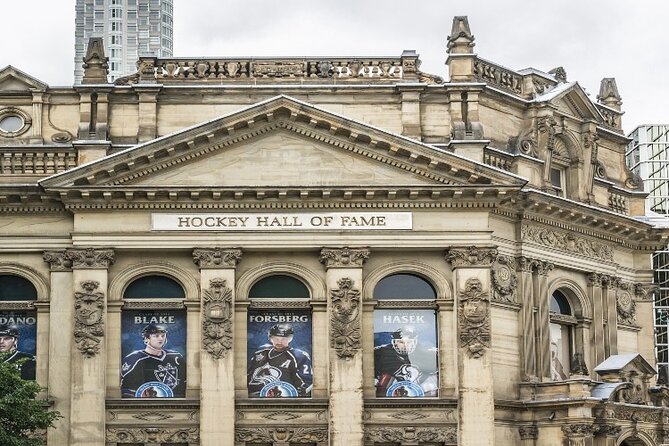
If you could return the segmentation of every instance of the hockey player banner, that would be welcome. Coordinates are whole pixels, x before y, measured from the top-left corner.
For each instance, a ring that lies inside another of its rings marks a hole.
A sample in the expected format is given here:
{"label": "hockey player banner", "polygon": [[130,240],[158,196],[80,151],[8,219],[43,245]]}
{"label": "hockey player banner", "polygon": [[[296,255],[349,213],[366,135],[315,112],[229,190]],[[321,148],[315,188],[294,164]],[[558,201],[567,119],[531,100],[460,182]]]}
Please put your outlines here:
{"label": "hockey player banner", "polygon": [[400,310],[374,310],[374,361],[376,397],[438,397],[439,370],[436,315],[434,310]]}
{"label": "hockey player banner", "polygon": [[289,398],[302,397],[310,397],[313,383],[311,354],[312,350],[312,325],[311,312],[307,310],[249,310],[248,315],[247,351],[248,363],[247,380],[249,397],[272,398],[285,397]]}
{"label": "hockey player banner", "polygon": [[15,363],[19,369],[22,378],[26,380],[35,380],[36,368],[35,354],[36,356],[37,315],[35,311],[8,311],[6,312],[0,312],[0,362]]}
{"label": "hockey player banner", "polygon": [[121,383],[122,398],[185,398],[186,380],[186,313],[182,310],[125,310],[122,314],[122,342]]}

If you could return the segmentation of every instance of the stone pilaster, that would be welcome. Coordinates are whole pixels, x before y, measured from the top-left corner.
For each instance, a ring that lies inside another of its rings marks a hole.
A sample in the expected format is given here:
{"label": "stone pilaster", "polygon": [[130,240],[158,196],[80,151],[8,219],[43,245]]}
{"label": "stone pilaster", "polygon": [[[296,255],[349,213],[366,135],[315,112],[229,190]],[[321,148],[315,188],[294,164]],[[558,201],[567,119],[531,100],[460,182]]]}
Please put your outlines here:
{"label": "stone pilaster", "polygon": [[551,370],[550,335],[549,327],[550,323],[549,308],[550,302],[548,290],[548,273],[554,268],[553,264],[538,260],[535,264],[536,273],[535,278],[535,304],[537,309],[535,326],[537,330],[537,369],[540,375],[540,379],[544,381],[552,381]]}
{"label": "stone pilaster", "polygon": [[588,282],[588,292],[590,299],[593,303],[593,318],[591,332],[591,348],[592,354],[591,363],[593,367],[603,362],[606,357],[605,353],[604,330],[604,320],[606,317],[606,301],[605,303],[602,282],[602,275],[597,273],[591,273],[587,276]]}
{"label": "stone pilaster", "polygon": [[618,437],[622,431],[622,427],[613,425],[600,425],[596,427],[597,431],[594,440],[594,446],[616,446]]}
{"label": "stone pilaster", "polygon": [[74,446],[103,446],[105,442],[105,430],[103,425],[105,418],[105,370],[107,359],[107,352],[105,339],[106,305],[108,282],[108,267],[114,260],[114,251],[109,249],[69,249],[64,253],[73,270],[72,277],[74,291],[73,334],[71,354],[71,360],[70,440],[67,444]]}
{"label": "stone pilaster", "polygon": [[484,446],[494,446],[494,399],[491,342],[490,297],[492,292],[490,284],[491,266],[497,255],[497,250],[489,247],[458,247],[447,250],[446,260],[452,264],[456,294],[458,348],[457,359],[459,388],[458,421],[458,444],[474,444]]}
{"label": "stone pilaster", "polygon": [[201,297],[201,319],[202,341],[200,356],[201,382],[200,405],[200,441],[202,446],[211,446],[225,444],[234,444],[235,432],[234,428],[235,412],[234,359],[233,343],[235,273],[236,267],[242,256],[241,249],[201,248],[193,250],[193,259],[200,269]]}
{"label": "stone pilaster", "polygon": [[575,424],[569,424],[562,427],[563,432],[567,438],[566,446],[593,446],[593,435],[595,431],[593,424],[581,423],[577,423]]}
{"label": "stone pilaster", "polygon": [[419,85],[410,85],[406,86],[398,85],[401,97],[402,117],[402,134],[420,141],[422,132],[421,127],[420,97],[424,87]]}
{"label": "stone pilaster", "polygon": [[520,353],[523,367],[522,372],[523,380],[528,381],[536,381],[538,377],[536,365],[536,340],[534,334],[536,331],[534,315],[535,305],[534,298],[533,271],[533,264],[532,260],[525,257],[519,257],[517,261],[519,277],[518,289],[519,301],[522,305],[520,313],[520,322],[519,326],[520,330],[521,349]]}
{"label": "stone pilaster", "polygon": [[145,142],[156,138],[157,134],[157,97],[162,87],[159,85],[154,86],[140,85],[134,85],[133,88],[138,96],[139,117],[138,142]]}
{"label": "stone pilaster", "polygon": [[[620,307],[631,308],[633,313],[635,308],[632,286],[631,284],[622,282],[616,277],[607,277],[608,280],[603,281],[605,288],[603,294],[603,298],[606,303],[605,307],[607,322],[605,329],[605,358],[614,355],[618,354],[618,327]],[[598,361],[595,366],[600,363]]]}
{"label": "stone pilaster", "polygon": [[66,251],[48,251],[43,254],[44,261],[50,264],[50,318],[52,322],[49,325],[49,355],[47,385],[49,399],[54,401],[53,409],[59,411],[63,417],[54,422],[54,428],[47,430],[47,445],[69,444],[70,426],[71,363],[69,356],[62,353],[72,351],[73,338],[63,333],[63,327],[74,327],[74,301],[71,262],[66,255]]}
{"label": "stone pilaster", "polygon": [[330,445],[335,446],[363,445],[363,374],[361,344],[362,306],[361,298],[362,280],[362,265],[369,255],[368,249],[354,249],[344,248],[332,249],[326,248],[321,251],[320,260],[326,267],[326,283],[328,295],[328,310],[330,347],[328,355],[329,359],[330,395]]}

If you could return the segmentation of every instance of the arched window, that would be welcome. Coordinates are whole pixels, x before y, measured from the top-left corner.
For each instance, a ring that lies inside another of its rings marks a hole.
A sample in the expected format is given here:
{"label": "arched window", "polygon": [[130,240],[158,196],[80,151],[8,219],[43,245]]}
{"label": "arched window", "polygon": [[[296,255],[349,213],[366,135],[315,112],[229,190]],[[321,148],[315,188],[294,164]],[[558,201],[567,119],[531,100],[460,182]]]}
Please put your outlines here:
{"label": "arched window", "polygon": [[[420,276],[408,273],[400,273],[387,276],[379,281],[374,289],[373,298],[378,301],[374,314],[374,382],[377,397],[438,397],[439,381],[439,369],[436,314],[434,306],[437,296],[432,284]],[[407,301],[411,301],[411,306],[406,305]]]}
{"label": "arched window", "polygon": [[[313,389],[312,352],[312,312],[308,302],[310,295],[309,289],[302,281],[292,276],[279,274],[263,278],[254,284],[249,291],[251,306],[247,314],[247,356],[248,360],[247,375],[247,386],[249,398],[275,398],[279,397],[298,398],[310,398]],[[280,300],[280,309],[276,305]]]}
{"label": "arched window", "polygon": [[137,278],[128,285],[123,293],[124,303],[121,319],[122,335],[121,346],[122,362],[120,376],[121,393],[123,398],[182,398],[186,396],[186,342],[187,324],[186,313],[182,302],[186,297],[183,287],[172,278],[162,275],[148,275]]}
{"label": "arched window", "polygon": [[552,294],[550,300],[550,332],[551,354],[551,375],[552,379],[557,381],[567,379],[570,371],[570,359],[574,352],[573,344],[574,340],[573,329],[577,322],[574,312],[566,295],[561,290],[555,290]]}
{"label": "arched window", "polygon": [[20,371],[23,379],[34,380],[36,376],[36,363],[35,359],[36,351],[37,315],[32,302],[37,300],[37,291],[33,283],[22,277],[11,274],[0,274],[0,303],[12,301],[12,308],[20,308],[7,311],[0,311],[0,354],[3,358],[3,362],[21,362]]}

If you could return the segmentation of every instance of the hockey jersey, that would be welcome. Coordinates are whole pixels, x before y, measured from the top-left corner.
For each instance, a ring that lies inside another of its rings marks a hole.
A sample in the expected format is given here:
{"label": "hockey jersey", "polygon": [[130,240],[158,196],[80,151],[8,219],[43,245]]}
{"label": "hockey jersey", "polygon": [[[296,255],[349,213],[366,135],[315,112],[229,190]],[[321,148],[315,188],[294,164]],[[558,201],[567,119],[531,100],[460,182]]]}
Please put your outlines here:
{"label": "hockey jersey", "polygon": [[121,388],[123,397],[185,397],[186,379],[186,368],[183,356],[178,351],[164,350],[160,356],[151,355],[143,350],[133,352],[125,357],[121,369]]}
{"label": "hockey jersey", "polygon": [[271,386],[275,384],[286,383],[295,389],[299,397],[310,397],[313,379],[311,358],[307,353],[299,349],[292,348],[279,352],[270,345],[263,345],[252,356],[248,370],[248,389],[250,397],[267,396],[276,396],[269,393],[265,395],[260,395],[263,388],[272,390]]}

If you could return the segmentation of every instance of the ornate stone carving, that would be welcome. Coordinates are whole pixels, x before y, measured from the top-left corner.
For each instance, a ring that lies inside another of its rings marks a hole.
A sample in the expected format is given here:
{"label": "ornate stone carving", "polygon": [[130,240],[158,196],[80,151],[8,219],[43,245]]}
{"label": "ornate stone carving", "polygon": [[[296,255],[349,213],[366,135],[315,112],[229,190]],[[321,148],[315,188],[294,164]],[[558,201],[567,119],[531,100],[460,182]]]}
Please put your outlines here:
{"label": "ornate stone carving", "polygon": [[330,294],[332,306],[330,320],[330,344],[335,350],[339,358],[348,358],[352,357],[360,350],[361,344],[360,299],[360,291],[353,288],[354,282],[349,278],[341,278],[337,283],[340,288],[331,290]]}
{"label": "ornate stone carving", "polygon": [[551,153],[555,147],[555,140],[557,121],[551,116],[542,116],[537,118],[537,127],[539,135],[545,135],[545,144],[541,148],[546,150]]}
{"label": "ornate stone carving", "polygon": [[284,428],[267,428],[255,427],[251,428],[235,428],[235,442],[262,442],[269,443],[278,442],[303,443],[324,442],[328,441],[328,432],[327,427],[306,427]]}
{"label": "ornate stone carving", "polygon": [[493,288],[492,300],[497,302],[516,303],[516,291],[518,283],[518,279],[516,275],[516,262],[514,258],[500,255],[492,266],[491,276]]}
{"label": "ornate stone carving", "polygon": [[628,325],[635,325],[636,320],[636,304],[628,287],[617,289],[616,296],[617,317],[618,323]]}
{"label": "ornate stone carving", "polygon": [[144,412],[137,414],[132,415],[132,419],[133,418],[145,421],[160,421],[173,418],[173,416],[167,413],[152,411],[148,412]]}
{"label": "ornate stone carving", "polygon": [[488,293],[483,291],[482,284],[479,279],[471,278],[465,282],[465,289],[460,292],[460,302],[458,315],[459,321],[459,344],[460,348],[465,348],[471,357],[478,358],[482,356],[487,348],[490,348],[490,325]]}
{"label": "ornate stone carving", "polygon": [[193,250],[193,259],[198,268],[205,269],[235,268],[241,259],[242,253],[241,249],[202,248],[198,248]]}
{"label": "ornate stone carving", "polygon": [[89,39],[86,54],[83,59],[83,65],[84,71],[82,80],[82,84],[105,84],[109,81],[107,79],[108,71],[108,59],[105,55],[104,50],[104,42],[102,37],[93,37]]}
{"label": "ornate stone carving", "polygon": [[335,249],[325,248],[321,250],[319,261],[324,264],[327,268],[340,267],[362,267],[363,263],[368,259],[370,253],[368,249],[351,249],[346,247],[339,249]]}
{"label": "ornate stone carving", "polygon": [[589,372],[582,353],[577,352],[573,356],[571,361],[570,374],[573,375],[584,375],[588,376]]}
{"label": "ornate stone carving", "polygon": [[195,443],[199,442],[199,428],[164,428],[149,427],[145,428],[106,428],[106,442],[123,444],[126,443],[142,443],[146,442],[157,443]]}
{"label": "ornate stone carving", "polygon": [[66,256],[70,261],[73,269],[107,269],[110,265],[114,263],[114,251],[110,249],[98,249],[88,248],[86,249],[70,249],[66,250]]}
{"label": "ornate stone carving", "polygon": [[202,326],[203,347],[213,358],[218,359],[223,358],[232,347],[232,290],[226,286],[226,281],[220,278],[210,279],[210,288],[202,290],[202,315],[203,319]]}
{"label": "ornate stone carving", "polygon": [[365,441],[379,443],[430,442],[448,444],[457,444],[457,432],[455,427],[375,427],[367,428],[364,435]]}
{"label": "ornate stone carving", "polygon": [[521,441],[522,440],[526,440],[537,439],[538,437],[538,427],[535,425],[529,425],[525,426],[521,426],[518,428]]}
{"label": "ornate stone carving", "polygon": [[99,352],[102,339],[104,335],[104,323],[103,319],[105,304],[105,296],[103,292],[97,291],[100,282],[94,281],[85,281],[80,284],[83,291],[75,292],[75,322],[74,337],[78,347],[84,356],[89,357],[93,357]]}
{"label": "ornate stone carving", "polygon": [[70,271],[72,268],[72,261],[67,255],[66,251],[45,251],[43,254],[43,260],[48,263],[49,263],[51,271]]}
{"label": "ornate stone carving", "polygon": [[566,83],[567,81],[567,74],[565,69],[561,66],[559,66],[549,71],[548,73],[553,75],[558,83]]}
{"label": "ornate stone carving", "polygon": [[276,412],[271,412],[262,416],[262,418],[268,419],[274,421],[284,421],[302,418],[302,415],[287,411],[274,411]]}
{"label": "ornate stone carving", "polygon": [[622,427],[615,425],[611,425],[605,424],[596,426],[596,435],[600,436],[611,437],[618,437],[622,431]]}
{"label": "ornate stone carving", "polygon": [[579,437],[591,437],[594,435],[595,429],[592,424],[576,423],[562,426],[562,430],[568,438]]}
{"label": "ornate stone carving", "polygon": [[455,268],[462,267],[489,267],[495,260],[497,256],[497,251],[495,248],[470,246],[465,248],[451,248],[446,253],[446,260],[451,263]]}
{"label": "ornate stone carving", "polygon": [[521,225],[521,237],[523,241],[530,241],[544,246],[578,254],[593,258],[610,261],[613,261],[613,248],[606,244],[581,237],[570,233],[558,231],[551,229],[525,225]]}
{"label": "ornate stone carving", "polygon": [[635,421],[640,421],[652,423],[658,423],[662,421],[663,417],[662,411],[652,407],[634,406],[627,404],[608,404],[603,408],[596,412],[597,416],[602,418]]}
{"label": "ornate stone carving", "polygon": [[653,301],[653,294],[657,292],[659,288],[656,284],[652,284],[634,283],[633,286],[634,295],[636,300],[645,301]]}

